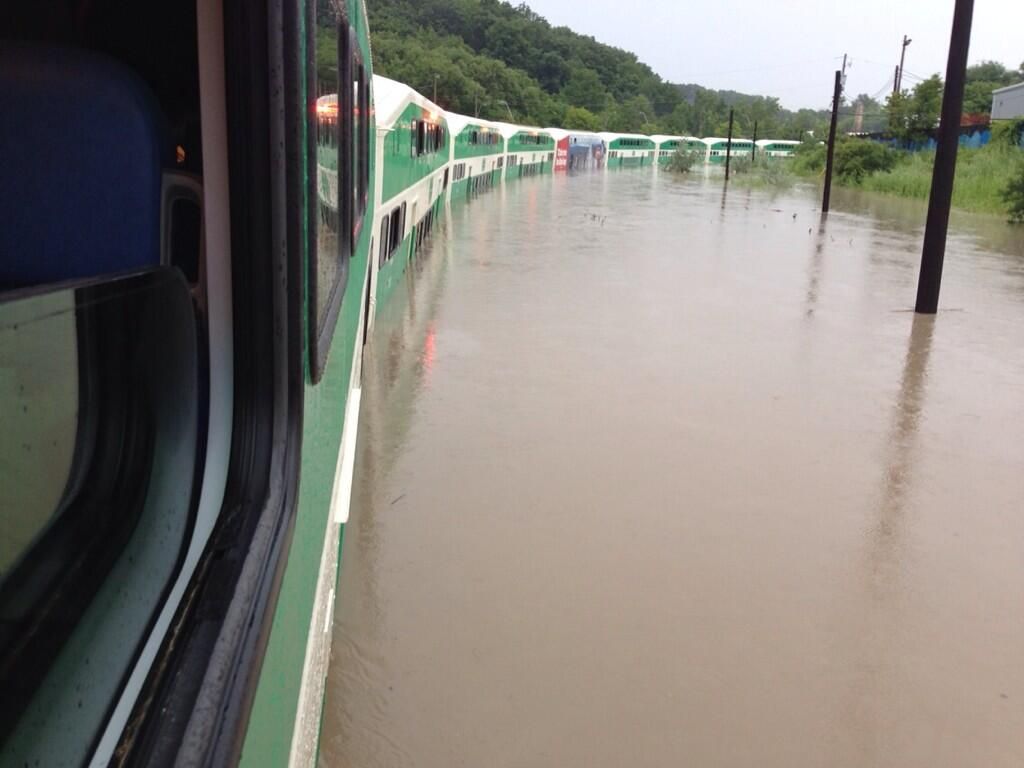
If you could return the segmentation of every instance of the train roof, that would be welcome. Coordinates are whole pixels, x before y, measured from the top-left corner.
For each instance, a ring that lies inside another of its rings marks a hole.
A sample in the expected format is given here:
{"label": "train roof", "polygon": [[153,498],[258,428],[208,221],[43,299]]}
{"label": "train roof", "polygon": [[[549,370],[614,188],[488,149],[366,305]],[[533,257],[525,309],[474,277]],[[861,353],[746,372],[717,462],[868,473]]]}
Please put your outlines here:
{"label": "train roof", "polygon": [[520,132],[539,133],[547,133],[548,130],[533,126],[525,126],[497,121],[492,124],[498,128],[504,138],[508,139]]}
{"label": "train roof", "polygon": [[652,140],[651,136],[641,134],[631,133],[599,132],[597,135],[607,142],[622,138],[631,138],[648,140]]}
{"label": "train roof", "polygon": [[[709,146],[718,143],[729,142],[729,137],[706,137],[708,138],[699,139]],[[731,141],[733,144],[743,142],[750,143],[750,139],[738,137],[733,137]]]}
{"label": "train roof", "polygon": [[449,132],[454,136],[458,134],[469,125],[478,125],[485,128],[497,129],[499,124],[481,118],[469,116],[447,111],[442,111],[447,122]]}
{"label": "train roof", "polygon": [[442,109],[410,87],[404,84],[379,75],[373,75],[374,105],[377,125],[386,129],[392,128],[407,106],[414,103],[432,112],[436,120],[440,121],[445,116]]}
{"label": "train roof", "polygon": [[758,147],[762,147],[771,144],[793,146],[798,146],[803,142],[791,140],[761,139],[755,142]]}

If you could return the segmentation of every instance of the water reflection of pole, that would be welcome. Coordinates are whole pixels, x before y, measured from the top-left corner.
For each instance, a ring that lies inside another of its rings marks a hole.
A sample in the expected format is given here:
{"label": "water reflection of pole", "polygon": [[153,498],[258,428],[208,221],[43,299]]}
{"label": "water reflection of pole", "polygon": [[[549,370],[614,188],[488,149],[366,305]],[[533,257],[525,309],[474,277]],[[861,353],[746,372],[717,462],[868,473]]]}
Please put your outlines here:
{"label": "water reflection of pole", "polygon": [[923,408],[934,327],[934,317],[914,315],[899,391],[895,405],[893,425],[888,442],[891,456],[886,468],[877,524],[872,531],[871,553],[873,584],[876,593],[885,594],[893,589],[889,578],[897,565],[902,543],[897,539],[913,464],[913,450]]}
{"label": "water reflection of pole", "polygon": [[806,296],[807,306],[805,313],[806,318],[813,317],[818,298],[818,292],[821,273],[822,257],[825,241],[825,231],[827,218],[823,212],[819,220],[819,225],[816,236],[814,249],[809,274],[809,283]]}

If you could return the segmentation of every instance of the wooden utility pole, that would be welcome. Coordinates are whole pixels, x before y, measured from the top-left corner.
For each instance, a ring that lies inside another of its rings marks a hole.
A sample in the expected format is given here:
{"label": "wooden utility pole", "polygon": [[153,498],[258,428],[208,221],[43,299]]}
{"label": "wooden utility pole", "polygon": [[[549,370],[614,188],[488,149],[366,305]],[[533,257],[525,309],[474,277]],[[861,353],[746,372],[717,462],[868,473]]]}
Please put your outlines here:
{"label": "wooden utility pole", "polygon": [[835,142],[837,126],[838,111],[842,93],[842,73],[838,69],[835,74],[833,105],[829,133],[822,205],[822,212],[827,213],[830,208],[830,199],[833,168]]}
{"label": "wooden utility pole", "polygon": [[731,147],[732,143],[733,127],[734,112],[733,108],[730,108],[726,155],[725,180],[728,181],[730,173]]}
{"label": "wooden utility pole", "polygon": [[756,158],[756,152],[757,132],[758,124],[755,120],[753,127],[752,150],[751,156],[751,160],[752,166]]}
{"label": "wooden utility pole", "polygon": [[956,0],[954,12],[937,144],[925,231],[915,312],[925,314],[936,314],[940,289],[959,139],[959,130],[963,101],[974,0]]}
{"label": "wooden utility pole", "polygon": [[906,49],[912,41],[911,39],[904,35],[902,45],[900,63],[897,72],[897,77],[895,91],[898,92],[901,90],[902,82],[902,78],[904,70],[905,53]]}

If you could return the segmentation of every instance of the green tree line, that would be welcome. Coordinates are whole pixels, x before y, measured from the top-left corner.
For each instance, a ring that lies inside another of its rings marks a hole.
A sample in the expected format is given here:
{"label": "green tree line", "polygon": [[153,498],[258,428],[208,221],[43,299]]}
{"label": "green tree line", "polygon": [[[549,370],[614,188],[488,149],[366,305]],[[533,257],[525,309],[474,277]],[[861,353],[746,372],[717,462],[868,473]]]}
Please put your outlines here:
{"label": "green tree line", "polygon": [[[756,124],[759,137],[800,139],[825,136],[830,110],[786,110],[776,98],[667,83],[633,54],[562,27],[553,26],[523,3],[514,6],[501,0],[375,0],[369,6],[375,72],[406,83],[451,110],[488,119],[591,130],[709,136],[726,134],[730,107],[734,110],[734,135],[750,137]],[[941,82],[936,77],[883,104],[863,94],[842,105],[841,130],[852,131],[858,104],[863,114],[863,131],[894,129],[915,134],[924,129],[935,110],[935,81],[941,104]],[[992,88],[1024,78],[1024,71],[1012,70],[992,61],[969,68],[965,112],[988,111]],[[321,50],[321,67],[329,66],[329,41]]]}

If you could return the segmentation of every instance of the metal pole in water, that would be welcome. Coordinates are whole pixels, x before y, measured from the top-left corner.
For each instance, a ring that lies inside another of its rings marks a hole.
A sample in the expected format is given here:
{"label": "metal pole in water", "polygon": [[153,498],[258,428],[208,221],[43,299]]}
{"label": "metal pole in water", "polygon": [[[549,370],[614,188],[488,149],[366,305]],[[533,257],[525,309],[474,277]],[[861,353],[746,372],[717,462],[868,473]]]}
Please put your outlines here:
{"label": "metal pole in water", "polygon": [[827,213],[830,208],[830,199],[833,168],[835,139],[836,135],[838,110],[841,97],[841,71],[837,70],[835,76],[833,106],[829,134],[822,206],[822,212]]}
{"label": "metal pole in water", "polygon": [[934,315],[937,311],[959,141],[959,130],[963,101],[973,10],[973,0],[956,0],[952,28],[933,175],[927,215],[915,312]]}
{"label": "metal pole in water", "polygon": [[725,180],[728,181],[730,172],[731,148],[733,129],[734,110],[730,107],[729,118],[729,122],[726,153]]}

